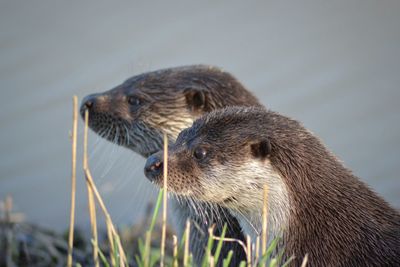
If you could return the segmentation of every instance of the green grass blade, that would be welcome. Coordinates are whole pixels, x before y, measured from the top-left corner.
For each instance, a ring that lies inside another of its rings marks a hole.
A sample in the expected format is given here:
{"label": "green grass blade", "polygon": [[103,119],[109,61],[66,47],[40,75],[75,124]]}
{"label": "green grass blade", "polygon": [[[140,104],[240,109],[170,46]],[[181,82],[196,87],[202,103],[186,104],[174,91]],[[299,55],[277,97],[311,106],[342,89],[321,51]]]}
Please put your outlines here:
{"label": "green grass blade", "polygon": [[282,260],[284,253],[284,249],[282,249],[278,254],[277,258],[276,256],[277,262],[279,264],[280,264]]}
{"label": "green grass blade", "polygon": [[276,267],[278,262],[276,258],[272,258],[274,259],[271,259],[269,266],[270,267]]}
{"label": "green grass blade", "polygon": [[158,215],[160,208],[162,200],[162,198],[164,190],[162,189],[160,189],[157,199],[155,207],[152,218],[151,224],[149,230],[151,232],[153,231]]}
{"label": "green grass blade", "polygon": [[188,262],[188,266],[191,267],[193,266],[193,256],[191,252],[189,255]]}
{"label": "green grass blade", "polygon": [[[294,260],[295,257],[293,255],[280,267],[286,267],[290,264],[292,260]],[[282,254],[283,256],[283,253]]]}
{"label": "green grass blade", "polygon": [[116,267],[119,267],[119,262],[120,264],[119,257],[120,257],[119,252],[119,246],[117,241],[117,237],[115,236],[114,235],[114,239],[113,241],[115,250],[114,248],[113,258],[114,256],[114,261],[116,265]]}
{"label": "green grass blade", "polygon": [[222,233],[220,237],[221,238],[218,242],[216,250],[214,255],[215,263],[217,263],[222,249],[223,241],[223,240],[225,237],[227,229],[227,224],[225,223],[223,228]]}
{"label": "green grass blade", "polygon": [[137,255],[135,255],[136,263],[138,266],[139,267],[144,267],[144,264],[140,257]]}
{"label": "green grass blade", "polygon": [[272,241],[268,248],[266,252],[262,257],[260,261],[258,266],[265,266],[266,264],[276,247],[280,238],[278,237],[273,240]]}
{"label": "green grass blade", "polygon": [[202,262],[201,266],[204,267],[206,267],[209,261],[209,255],[211,255],[211,252],[213,244],[214,239],[210,236],[209,237],[206,249]]}
{"label": "green grass blade", "polygon": [[104,266],[106,267],[110,267],[110,266],[105,256],[100,249],[101,248],[98,248],[96,243],[95,243],[93,239],[91,241],[94,247],[95,246],[96,246],[101,260]]}
{"label": "green grass blade", "polygon": [[151,232],[149,229],[147,232],[146,230],[145,244],[144,249],[144,253],[142,259],[144,263],[145,267],[148,267],[149,265],[150,260],[151,246]]}
{"label": "green grass blade", "polygon": [[140,257],[142,257],[143,259],[144,253],[144,244],[142,238],[139,238],[138,241],[138,245],[139,253]]}
{"label": "green grass blade", "polygon": [[231,261],[233,255],[233,251],[231,250],[230,250],[227,256],[223,261],[223,267],[228,267]]}
{"label": "green grass blade", "polygon": [[183,251],[185,242],[186,240],[186,231],[184,231],[183,235],[178,247],[178,255]]}
{"label": "green grass blade", "polygon": [[150,267],[156,266],[154,265],[158,262],[159,262],[161,255],[161,251],[157,249],[155,249],[151,251],[150,256]]}

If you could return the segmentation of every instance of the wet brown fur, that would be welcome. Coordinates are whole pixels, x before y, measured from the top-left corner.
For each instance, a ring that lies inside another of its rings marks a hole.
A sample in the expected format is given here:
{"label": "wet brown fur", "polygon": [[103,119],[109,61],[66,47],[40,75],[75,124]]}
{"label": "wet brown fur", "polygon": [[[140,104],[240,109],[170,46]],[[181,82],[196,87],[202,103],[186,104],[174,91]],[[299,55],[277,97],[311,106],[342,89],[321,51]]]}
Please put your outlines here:
{"label": "wet brown fur", "polygon": [[[184,130],[179,136],[175,145],[171,146],[169,150],[168,175],[170,190],[208,202],[212,201],[231,210],[247,209],[261,217],[261,207],[255,211],[251,200],[243,204],[236,200],[249,195],[252,200],[262,195],[263,183],[267,183],[272,170],[264,169],[265,177],[254,176],[257,170],[249,169],[246,176],[239,177],[235,171],[249,159],[258,162],[263,166],[271,165],[273,169],[281,178],[289,196],[288,221],[283,230],[283,243],[286,259],[293,255],[297,258],[290,265],[299,266],[307,252],[309,256],[309,266],[400,266],[400,217],[399,213],[342,165],[336,157],[325,148],[318,138],[304,128],[299,122],[273,112],[258,108],[227,108],[207,115],[196,121],[191,128]],[[193,152],[200,147],[207,151],[207,156],[201,160],[195,159]],[[161,184],[162,176],[154,180]],[[206,194],[211,190],[216,194]],[[273,191],[269,197],[274,198]]]}
{"label": "wet brown fur", "polygon": [[[88,96],[82,102],[81,111],[82,117],[87,107],[86,103],[91,102],[89,117],[89,124],[90,128],[106,139],[110,141],[126,147],[146,157],[162,149],[163,132],[167,133],[170,143],[174,142],[180,131],[191,126],[192,122],[203,114],[222,107],[234,105],[252,106],[260,104],[256,98],[237,80],[230,74],[212,66],[197,65],[165,69],[146,73],[132,77],[116,87],[108,91]],[[179,215],[184,226],[186,217],[190,217],[197,226],[193,230],[191,246],[195,258],[198,262],[203,255],[207,239],[207,230],[212,224],[216,224],[216,235],[220,234],[225,222],[229,226],[227,236],[244,240],[239,224],[226,210],[216,205],[210,205],[193,200],[187,201],[181,198],[177,204]],[[231,249],[235,250],[233,261],[234,264],[245,258],[244,253],[240,246],[230,243],[225,243],[223,249],[223,256]],[[137,98],[139,105],[134,105]]]}

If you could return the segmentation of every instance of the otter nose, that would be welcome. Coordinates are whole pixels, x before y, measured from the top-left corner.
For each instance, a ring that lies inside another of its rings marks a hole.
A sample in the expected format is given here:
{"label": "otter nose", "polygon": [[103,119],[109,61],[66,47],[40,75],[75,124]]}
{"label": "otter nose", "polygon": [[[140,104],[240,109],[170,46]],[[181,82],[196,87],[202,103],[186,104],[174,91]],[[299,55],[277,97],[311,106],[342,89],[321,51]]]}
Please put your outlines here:
{"label": "otter nose", "polygon": [[147,159],[144,170],[146,177],[151,181],[153,181],[157,179],[162,172],[163,168],[163,162],[161,158],[156,154],[154,154]]}
{"label": "otter nose", "polygon": [[81,115],[84,116],[84,114],[86,110],[90,111],[93,107],[95,104],[97,96],[97,94],[92,94],[87,96],[82,100],[80,110]]}

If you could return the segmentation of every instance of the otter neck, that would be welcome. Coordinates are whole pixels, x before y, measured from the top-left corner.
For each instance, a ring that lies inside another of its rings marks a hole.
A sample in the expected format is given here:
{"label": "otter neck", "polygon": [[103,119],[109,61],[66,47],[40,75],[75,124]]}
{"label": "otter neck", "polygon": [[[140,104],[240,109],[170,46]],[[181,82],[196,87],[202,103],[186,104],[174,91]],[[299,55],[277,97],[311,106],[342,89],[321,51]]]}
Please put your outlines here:
{"label": "otter neck", "polygon": [[250,205],[246,205],[246,207],[235,206],[235,208],[231,208],[231,212],[238,220],[245,235],[249,235],[252,241],[255,242],[257,237],[261,237],[262,233],[263,214],[264,196],[263,192],[265,185],[267,188],[267,243],[270,244],[274,239],[283,235],[288,222],[290,210],[288,191],[286,186],[280,174],[274,170],[269,160],[265,160],[264,162],[250,162],[253,178],[252,182],[257,181],[256,190],[249,192],[251,195],[239,196],[237,198],[239,203],[253,203]]}

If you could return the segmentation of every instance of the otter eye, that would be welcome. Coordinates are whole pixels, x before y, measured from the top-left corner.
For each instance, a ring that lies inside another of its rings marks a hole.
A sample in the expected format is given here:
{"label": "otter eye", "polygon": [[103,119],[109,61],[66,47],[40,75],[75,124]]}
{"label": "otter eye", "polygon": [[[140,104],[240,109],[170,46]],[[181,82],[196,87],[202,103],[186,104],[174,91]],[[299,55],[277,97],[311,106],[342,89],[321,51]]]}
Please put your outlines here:
{"label": "otter eye", "polygon": [[204,159],[207,155],[207,153],[206,149],[201,147],[197,147],[194,151],[193,155],[196,159],[200,160]]}
{"label": "otter eye", "polygon": [[133,106],[139,106],[141,104],[141,100],[137,97],[133,96],[129,96],[128,99],[128,103]]}

